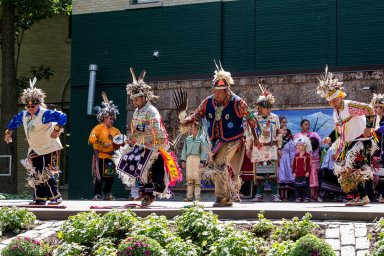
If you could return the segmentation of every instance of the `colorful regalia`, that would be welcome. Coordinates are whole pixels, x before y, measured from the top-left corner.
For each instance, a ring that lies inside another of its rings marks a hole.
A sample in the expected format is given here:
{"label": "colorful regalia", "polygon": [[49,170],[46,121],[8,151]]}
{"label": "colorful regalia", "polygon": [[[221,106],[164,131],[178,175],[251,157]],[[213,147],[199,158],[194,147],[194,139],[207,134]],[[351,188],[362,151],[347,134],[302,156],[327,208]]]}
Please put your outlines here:
{"label": "colorful regalia", "polygon": [[92,145],[94,150],[92,162],[92,172],[94,187],[94,200],[100,200],[102,199],[109,200],[113,199],[111,192],[112,187],[116,173],[115,166],[112,160],[112,156],[115,149],[113,145],[113,138],[121,133],[117,128],[113,127],[113,123],[116,119],[117,114],[119,114],[118,107],[111,101],[109,101],[105,93],[103,91],[103,98],[102,107],[97,115],[97,120],[100,122],[91,131],[88,142]]}
{"label": "colorful regalia", "polygon": [[335,173],[338,177],[339,182],[343,191],[349,193],[357,191],[359,196],[347,203],[347,206],[363,205],[370,202],[366,194],[364,186],[365,181],[373,178],[373,169],[371,165],[372,157],[377,147],[371,136],[365,136],[366,129],[372,130],[375,118],[372,106],[359,102],[343,99],[347,95],[342,87],[343,83],[334,78],[333,74],[329,72],[327,66],[325,74],[320,80],[317,92],[321,97],[325,97],[330,104],[339,104],[334,107],[333,116],[336,126],[337,138],[333,145],[335,162],[334,169]]}
{"label": "colorful regalia", "polygon": [[177,164],[175,156],[173,152],[169,152],[168,136],[162,121],[162,118],[159,112],[151,102],[158,97],[153,94],[151,87],[144,82],[145,72],[144,70],[137,80],[131,67],[133,82],[127,85],[127,93],[131,99],[142,96],[146,103],[140,108],[136,108],[134,112],[130,127],[131,132],[128,136],[129,143],[115,152],[114,161],[117,167],[117,172],[123,183],[128,186],[133,187],[138,185],[140,194],[139,199],[142,199],[142,205],[146,206],[152,203],[156,195],[167,198],[171,195],[168,187],[173,185],[182,179],[180,169]]}
{"label": "colorful regalia", "polygon": [[256,193],[255,197],[252,201],[258,202],[263,201],[264,187],[264,183],[267,182],[271,185],[272,201],[280,201],[277,191],[277,184],[278,150],[282,150],[282,137],[280,133],[280,122],[278,116],[270,112],[271,109],[275,100],[273,96],[269,91],[265,89],[261,82],[259,83],[262,93],[254,104],[257,108],[259,112],[255,115],[258,125],[256,129],[256,132],[258,136],[259,145],[253,146],[251,161],[256,164],[256,175],[255,180],[256,186]]}
{"label": "colorful regalia", "polygon": [[24,90],[21,97],[22,103],[26,105],[26,109],[15,115],[9,123],[5,132],[7,142],[10,142],[9,139],[12,133],[18,126],[23,125],[26,136],[26,139],[29,145],[28,154],[27,158],[20,161],[27,170],[27,186],[32,187],[34,191],[34,204],[45,205],[49,199],[49,204],[60,204],[62,200],[54,175],[59,173],[59,153],[62,147],[59,137],[67,120],[66,115],[59,111],[47,109],[44,103],[45,94],[42,90],[35,87],[36,77],[30,83],[30,87]]}
{"label": "colorful regalia", "polygon": [[[216,201],[213,206],[215,207],[232,206],[232,198],[237,197],[241,186],[240,172],[242,164],[245,149],[243,141],[244,132],[243,119],[247,121],[252,130],[256,127],[256,122],[248,106],[245,101],[230,90],[230,85],[234,83],[230,73],[225,71],[220,64],[215,72],[213,83],[214,90],[219,90],[224,93],[225,98],[219,103],[213,94],[204,99],[194,114],[185,119],[185,124],[190,124],[206,118],[207,122],[207,133],[212,146],[211,150],[212,160],[208,165],[208,167],[203,177],[214,179]],[[232,178],[229,170],[232,170]]]}

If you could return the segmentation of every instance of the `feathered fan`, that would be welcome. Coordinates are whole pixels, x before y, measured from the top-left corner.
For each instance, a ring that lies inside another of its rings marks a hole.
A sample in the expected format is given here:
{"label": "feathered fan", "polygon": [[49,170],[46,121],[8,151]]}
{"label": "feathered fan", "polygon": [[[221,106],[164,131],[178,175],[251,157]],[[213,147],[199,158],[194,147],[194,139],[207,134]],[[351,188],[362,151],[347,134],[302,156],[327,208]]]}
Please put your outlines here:
{"label": "feathered fan", "polygon": [[[179,121],[180,121],[184,120],[187,116],[188,105],[188,101],[187,92],[182,89],[183,88],[179,88],[173,91],[173,99],[176,106],[176,108],[178,115]],[[187,127],[185,127],[179,126],[179,130],[182,134],[186,134],[189,132],[189,128]]]}

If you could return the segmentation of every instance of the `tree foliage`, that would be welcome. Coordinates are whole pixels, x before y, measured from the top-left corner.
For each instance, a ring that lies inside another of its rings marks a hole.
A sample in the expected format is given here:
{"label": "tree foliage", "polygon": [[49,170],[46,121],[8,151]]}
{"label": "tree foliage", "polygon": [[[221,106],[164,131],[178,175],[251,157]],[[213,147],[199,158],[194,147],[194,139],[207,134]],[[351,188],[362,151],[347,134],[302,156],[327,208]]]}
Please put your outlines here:
{"label": "tree foliage", "polygon": [[[0,129],[3,132],[6,128],[7,124],[13,115],[17,113],[17,103],[18,87],[17,71],[20,52],[25,31],[31,28],[36,23],[47,18],[51,17],[56,14],[65,14],[69,15],[71,12],[71,0],[4,0],[0,0],[0,9],[1,13],[0,18],[0,43],[2,63],[1,98]],[[5,155],[12,155],[12,170],[17,169],[16,142],[15,137],[13,145],[0,144],[0,154]],[[0,186],[0,191],[6,191],[9,193],[16,193],[17,182],[15,172],[12,172],[12,176],[5,179]],[[5,166],[0,166],[0,168],[8,168]],[[49,71],[44,73],[49,74]]]}

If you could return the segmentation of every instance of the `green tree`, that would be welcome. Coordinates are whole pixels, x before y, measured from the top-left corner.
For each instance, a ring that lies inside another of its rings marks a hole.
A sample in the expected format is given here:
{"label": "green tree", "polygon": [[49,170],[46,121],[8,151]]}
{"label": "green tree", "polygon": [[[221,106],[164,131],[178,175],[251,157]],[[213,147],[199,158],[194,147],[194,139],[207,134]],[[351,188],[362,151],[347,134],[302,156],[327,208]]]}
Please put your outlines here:
{"label": "green tree", "polygon": [[[36,23],[44,19],[51,17],[56,14],[62,13],[70,15],[71,11],[71,0],[40,0],[36,1],[24,0],[0,0],[0,9],[2,13],[0,20],[1,24],[1,36],[0,40],[2,60],[1,102],[0,123],[0,131],[4,132],[7,124],[12,117],[17,111],[18,86],[17,71],[19,57],[23,40],[24,33]],[[14,142],[8,145],[4,143],[0,143],[0,155],[12,155],[12,171],[17,169],[16,140]],[[15,171],[13,171],[11,177],[0,184],[0,191],[6,191],[9,193],[16,193],[16,178]],[[6,166],[0,166],[1,170]]]}

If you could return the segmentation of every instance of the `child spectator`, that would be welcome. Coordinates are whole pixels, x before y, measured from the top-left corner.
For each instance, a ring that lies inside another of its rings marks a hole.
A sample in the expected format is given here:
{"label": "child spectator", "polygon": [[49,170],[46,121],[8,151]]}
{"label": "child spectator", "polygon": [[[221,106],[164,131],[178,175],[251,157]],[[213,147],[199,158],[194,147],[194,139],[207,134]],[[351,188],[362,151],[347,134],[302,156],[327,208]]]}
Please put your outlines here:
{"label": "child spectator", "polygon": [[311,171],[311,158],[310,154],[312,150],[311,143],[308,137],[302,136],[298,136],[295,140],[295,145],[297,149],[297,152],[293,160],[292,169],[293,176],[295,177],[296,197],[296,202],[302,202],[303,199],[305,203],[306,202],[310,202],[311,195],[310,192],[309,179]]}

